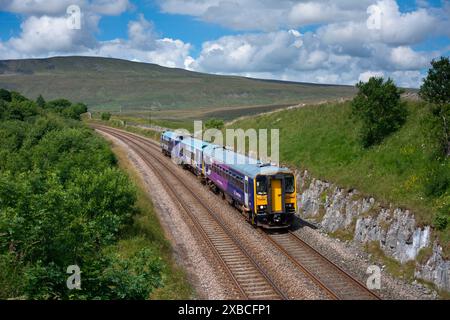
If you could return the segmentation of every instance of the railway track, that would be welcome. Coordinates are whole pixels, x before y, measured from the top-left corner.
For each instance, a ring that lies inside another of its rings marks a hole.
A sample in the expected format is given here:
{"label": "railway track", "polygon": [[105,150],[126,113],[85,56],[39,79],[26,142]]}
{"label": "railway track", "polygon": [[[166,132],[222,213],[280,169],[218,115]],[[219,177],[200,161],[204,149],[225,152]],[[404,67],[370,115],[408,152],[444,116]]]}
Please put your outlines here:
{"label": "railway track", "polygon": [[[332,299],[357,300],[377,300],[381,298],[375,293],[371,291],[363,284],[327,258],[307,243],[300,239],[296,233],[292,231],[277,233],[270,233],[260,230],[258,231],[295,265],[315,283],[325,291]],[[121,135],[130,136],[154,151],[160,152],[158,144],[147,139],[134,134],[119,131]],[[114,130],[107,127],[101,127],[101,129],[109,133]],[[201,206],[205,206],[196,195],[192,193],[197,199]],[[246,272],[240,273],[238,270],[237,274],[242,274],[245,279]],[[213,211],[209,210],[210,215],[214,216]],[[117,129],[111,133],[117,133]],[[233,275],[233,269],[229,272]],[[270,279],[266,274],[265,278]],[[234,280],[238,282],[239,278]]]}
{"label": "railway track", "polygon": [[369,290],[366,286],[350,275],[344,270],[324,256],[310,245],[298,237],[294,231],[290,231],[283,233],[264,233],[266,237],[296,265],[302,270],[309,275],[311,279],[329,294],[332,298],[340,300],[380,300],[380,296]]}
{"label": "railway track", "polygon": [[97,130],[105,132],[121,140],[130,146],[153,171],[168,192],[171,197],[192,221],[196,229],[217,257],[222,266],[227,272],[242,296],[248,299],[289,299],[286,295],[281,291],[268,274],[249,253],[212,209],[205,205],[195,193],[178,177],[173,173],[167,164],[149,151],[151,147],[146,143],[139,141],[139,137],[108,128],[98,126],[94,126]]}

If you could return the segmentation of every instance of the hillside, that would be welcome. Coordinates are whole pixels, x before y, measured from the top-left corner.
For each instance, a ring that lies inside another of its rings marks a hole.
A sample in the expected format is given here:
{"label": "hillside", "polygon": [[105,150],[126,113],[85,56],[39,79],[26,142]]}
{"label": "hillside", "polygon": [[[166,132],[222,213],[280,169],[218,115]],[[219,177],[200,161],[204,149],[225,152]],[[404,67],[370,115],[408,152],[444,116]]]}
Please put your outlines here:
{"label": "hillside", "polygon": [[[361,148],[358,134],[358,124],[352,120],[350,103],[331,103],[318,106],[309,106],[294,110],[279,112],[234,122],[231,126],[235,128],[280,128],[280,160],[298,168],[307,169],[314,177],[336,183],[341,186],[350,189],[354,188],[381,201],[412,209],[420,223],[433,224],[434,218],[439,212],[443,213],[450,205],[450,160],[439,163],[433,160],[431,145],[427,137],[424,121],[427,112],[423,102],[408,101],[407,105],[409,114],[407,121],[399,131],[386,138],[381,144],[368,149]],[[450,243],[449,230],[443,230],[442,236],[443,243]]]}
{"label": "hillside", "polygon": [[352,96],[355,91],[354,87],[346,86],[323,85],[252,79],[240,77],[211,75],[164,67],[154,64],[140,63],[108,58],[80,57],[58,57],[46,59],[9,60],[0,61],[0,88],[18,91],[31,98],[36,98],[40,93],[47,100],[63,97],[75,101],[81,101],[87,104],[91,110],[118,110],[122,105],[123,111],[146,110],[150,107],[155,110],[206,108],[210,110],[232,107],[268,106],[314,102]]}

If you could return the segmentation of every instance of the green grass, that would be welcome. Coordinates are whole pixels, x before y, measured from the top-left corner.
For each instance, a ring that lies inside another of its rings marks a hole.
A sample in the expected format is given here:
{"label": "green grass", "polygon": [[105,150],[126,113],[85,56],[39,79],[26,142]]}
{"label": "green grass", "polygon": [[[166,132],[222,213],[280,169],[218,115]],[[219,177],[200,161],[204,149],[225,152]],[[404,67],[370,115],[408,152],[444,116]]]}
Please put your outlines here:
{"label": "green grass", "polygon": [[182,120],[154,119],[149,119],[144,117],[128,116],[113,115],[111,119],[114,120],[124,121],[126,124],[131,125],[159,126],[159,127],[172,129],[174,130],[182,128],[191,131],[193,130],[193,121],[187,120]]}
{"label": "green grass", "polygon": [[[348,189],[354,188],[366,195],[372,195],[384,205],[391,203],[397,206],[412,209],[419,224],[432,224],[439,200],[424,196],[424,185],[428,180],[431,155],[428,141],[422,124],[427,112],[423,103],[408,101],[409,116],[405,125],[397,132],[386,138],[382,144],[368,149],[362,148],[358,135],[358,126],[351,117],[351,103],[327,104],[280,112],[236,122],[230,126],[236,128],[280,128],[280,162],[302,169],[308,169],[313,176],[320,179],[328,180]],[[449,227],[438,233],[445,251],[448,251],[449,237]],[[450,160],[442,164],[450,169]]]}
{"label": "green grass", "polygon": [[[7,60],[0,61],[0,88],[16,90],[31,98],[35,98],[41,93],[46,100],[64,97],[72,101],[81,101],[87,104],[91,110],[100,110],[119,111],[121,106],[123,111],[132,110],[145,113],[149,110],[156,112],[167,110],[190,110],[203,108],[205,112],[214,110],[211,117],[221,115],[225,117],[228,113],[222,109],[238,107],[265,106],[314,102],[354,96],[355,88],[351,86],[323,85],[260,80],[231,76],[221,76],[192,72],[180,69],[167,68],[152,64],[140,63],[108,58],[80,57],[59,57],[47,59]],[[234,111],[238,116],[244,111]],[[248,110],[246,114],[255,110]]]}
{"label": "green grass", "polygon": [[129,174],[131,181],[137,186],[137,204],[138,214],[134,216],[134,221],[131,227],[126,231],[116,247],[117,252],[123,257],[128,257],[142,249],[147,248],[152,248],[161,255],[160,256],[164,262],[163,277],[163,287],[156,289],[151,295],[150,299],[191,299],[194,294],[193,290],[187,279],[185,272],[178,266],[174,263],[171,245],[166,239],[165,235],[144,184],[139,174],[129,161],[125,152],[121,149],[117,147],[112,147],[113,151],[116,155],[118,159],[119,167]]}

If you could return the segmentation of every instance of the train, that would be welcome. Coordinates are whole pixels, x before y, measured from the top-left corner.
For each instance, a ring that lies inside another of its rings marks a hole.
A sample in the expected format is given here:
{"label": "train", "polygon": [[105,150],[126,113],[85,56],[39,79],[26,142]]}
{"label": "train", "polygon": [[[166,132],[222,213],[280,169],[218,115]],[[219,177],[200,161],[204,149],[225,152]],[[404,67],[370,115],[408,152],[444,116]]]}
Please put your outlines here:
{"label": "train", "polygon": [[165,131],[161,134],[160,143],[162,153],[171,158],[178,164],[191,171],[205,184],[209,186],[213,192],[220,194],[231,205],[239,209],[253,226],[268,229],[275,229],[288,228],[292,225],[294,216],[297,210],[297,195],[295,174],[287,168],[276,166],[272,164],[253,160],[246,156],[235,152],[226,147],[207,142],[188,135],[181,135],[173,131]]}

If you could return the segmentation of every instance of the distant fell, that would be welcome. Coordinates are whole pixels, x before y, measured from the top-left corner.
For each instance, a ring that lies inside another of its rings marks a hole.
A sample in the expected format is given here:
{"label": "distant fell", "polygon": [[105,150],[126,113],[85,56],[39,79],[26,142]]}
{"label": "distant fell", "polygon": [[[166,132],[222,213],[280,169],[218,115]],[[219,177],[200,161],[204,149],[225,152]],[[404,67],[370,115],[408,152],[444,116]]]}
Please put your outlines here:
{"label": "distant fell", "polygon": [[164,67],[154,64],[134,62],[111,58],[89,57],[74,57],[57,57],[44,59],[0,60],[0,88],[18,91],[31,98],[35,98],[41,93],[46,100],[61,98],[87,103],[91,110],[117,110],[121,107],[126,111],[150,108],[154,110],[163,110],[205,108],[220,108],[250,106],[261,106],[306,103],[352,97],[356,89],[352,86],[327,85],[255,79],[233,76],[212,75],[173,68]]}

